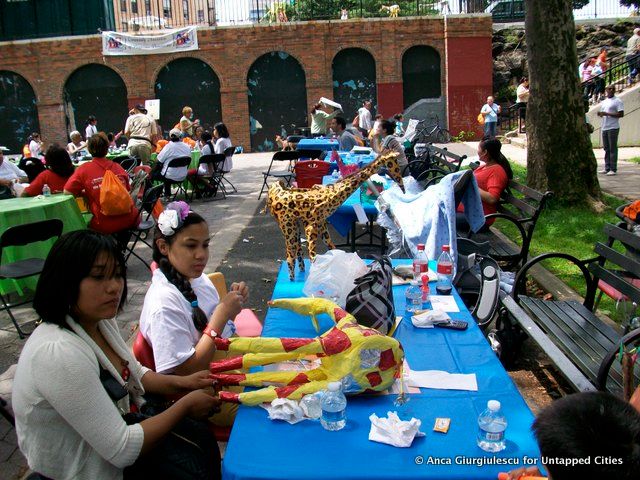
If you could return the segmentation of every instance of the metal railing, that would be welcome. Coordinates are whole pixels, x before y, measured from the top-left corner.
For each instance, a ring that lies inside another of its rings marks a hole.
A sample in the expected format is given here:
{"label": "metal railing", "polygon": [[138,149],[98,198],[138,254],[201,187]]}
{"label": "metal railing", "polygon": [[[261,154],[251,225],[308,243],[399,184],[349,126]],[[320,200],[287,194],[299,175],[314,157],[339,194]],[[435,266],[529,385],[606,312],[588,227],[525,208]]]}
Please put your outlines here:
{"label": "metal railing", "polygon": [[608,60],[606,70],[600,74],[596,75],[581,83],[585,99],[593,103],[597,103],[604,95],[605,86],[609,85],[613,85],[617,93],[622,90],[627,86],[631,72],[640,62],[640,55],[630,60],[627,60],[625,54],[621,54]]}
{"label": "metal railing", "polygon": [[519,111],[517,103],[504,108],[503,107],[498,117],[498,123],[500,130],[503,134],[514,130],[518,128]]}

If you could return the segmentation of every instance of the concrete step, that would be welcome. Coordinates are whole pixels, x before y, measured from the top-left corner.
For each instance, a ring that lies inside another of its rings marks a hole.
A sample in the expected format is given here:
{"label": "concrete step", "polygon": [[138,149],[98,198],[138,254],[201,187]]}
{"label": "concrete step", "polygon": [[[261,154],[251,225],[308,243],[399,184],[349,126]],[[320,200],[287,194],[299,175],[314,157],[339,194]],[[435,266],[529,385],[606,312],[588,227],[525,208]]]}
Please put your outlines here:
{"label": "concrete step", "polygon": [[518,136],[513,137],[509,138],[511,145],[524,149],[528,148],[527,147],[527,138],[526,134],[518,134]]}

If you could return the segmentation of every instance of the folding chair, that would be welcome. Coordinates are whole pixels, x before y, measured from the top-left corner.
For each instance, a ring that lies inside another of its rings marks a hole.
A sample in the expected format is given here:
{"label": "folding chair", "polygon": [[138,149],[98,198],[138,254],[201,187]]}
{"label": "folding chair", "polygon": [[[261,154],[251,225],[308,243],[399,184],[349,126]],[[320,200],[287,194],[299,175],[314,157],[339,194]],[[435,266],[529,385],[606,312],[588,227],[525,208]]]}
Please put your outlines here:
{"label": "folding chair", "polygon": [[123,162],[131,159],[135,157],[133,157],[129,155],[121,155],[112,159],[113,162],[122,165],[122,161]]}
{"label": "folding chair", "polygon": [[309,160],[307,161],[301,161],[297,162],[294,168],[296,183],[298,188],[310,188],[314,185],[322,183],[323,176],[327,175],[330,168],[330,163],[320,160]]}
{"label": "folding chair", "polygon": [[139,165],[139,161],[137,158],[133,157],[126,157],[120,162],[120,166],[130,175],[131,175],[135,167]]}
{"label": "folding chair", "polygon": [[[183,156],[185,157],[177,157],[166,162],[161,171],[162,178],[165,188],[165,195],[170,197],[171,195],[171,189],[173,185],[177,186],[177,190],[173,195],[173,201],[181,191],[187,199],[187,193],[183,184],[187,177],[188,173],[187,169],[191,162],[191,157]],[[169,168],[185,168],[184,176],[178,179],[167,179],[166,174]],[[167,190],[170,194],[166,195]]]}
{"label": "folding chair", "polygon": [[[141,220],[138,226],[129,230],[133,240],[132,246],[127,245],[126,250],[124,253],[126,263],[131,255],[135,256],[149,268],[149,264],[135,252],[136,245],[140,240],[150,248],[153,248],[151,244],[141,237],[144,235],[148,236],[149,232],[155,227],[155,220],[151,217],[151,213],[156,203],[162,196],[164,185],[158,185],[148,190],[144,193],[142,201],[139,207],[139,213]],[[143,218],[146,211],[147,213],[146,218]]]}
{"label": "folding chair", "polygon": [[[201,189],[198,181],[199,179],[208,180],[212,189],[213,189],[212,197],[216,197],[219,189],[222,193],[222,199],[226,198],[226,192],[222,183],[222,168],[226,158],[224,154],[211,154],[209,155],[204,155],[199,158],[198,168],[195,174],[189,177],[189,179],[193,186],[192,200],[195,195],[205,196],[206,191]],[[206,166],[207,174],[200,174],[199,171],[201,166]]]}
{"label": "folding chair", "polygon": [[[225,157],[230,157],[232,158],[235,152],[235,147],[231,146],[231,147],[226,148],[223,153],[224,153]],[[230,172],[224,172],[223,170],[222,175],[222,181],[226,182],[233,190],[233,192],[237,192],[237,190],[235,186],[227,179],[225,175]]]}
{"label": "folding chair", "polygon": [[267,181],[269,177],[285,180],[287,186],[290,186],[292,180],[295,175],[289,170],[273,172],[271,171],[274,165],[274,162],[287,162],[291,164],[299,159],[299,151],[279,151],[274,153],[271,162],[267,171],[263,171],[263,182],[259,196],[259,200],[266,187],[268,190],[268,185]]}
{"label": "folding chair", "polygon": [[[63,229],[63,222],[59,219],[51,219],[10,227],[0,237],[0,280],[18,280],[41,274],[45,260],[40,258],[29,258],[2,265],[2,252],[4,248],[22,246],[59,237]],[[20,327],[11,311],[10,307],[20,306],[31,302],[27,300],[16,303],[8,303],[4,296],[0,292],[0,299],[3,304],[3,310],[7,311],[21,339],[25,338],[25,334]]]}

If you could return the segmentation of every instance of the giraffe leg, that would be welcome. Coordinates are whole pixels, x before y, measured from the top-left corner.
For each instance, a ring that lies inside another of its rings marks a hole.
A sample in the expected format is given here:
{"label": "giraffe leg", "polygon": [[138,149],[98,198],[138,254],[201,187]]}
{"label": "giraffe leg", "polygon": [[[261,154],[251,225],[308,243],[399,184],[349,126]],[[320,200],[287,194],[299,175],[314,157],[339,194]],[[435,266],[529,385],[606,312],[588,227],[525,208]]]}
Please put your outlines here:
{"label": "giraffe leg", "polygon": [[334,249],[336,248],[334,243],[333,243],[329,233],[328,230],[326,223],[325,224],[321,229],[321,236],[326,246],[330,249]]}
{"label": "giraffe leg", "polygon": [[328,387],[329,380],[320,380],[307,383],[280,387],[269,387],[254,391],[238,393],[232,392],[220,391],[219,396],[220,400],[226,402],[239,403],[250,406],[254,406],[266,402],[270,402],[277,398],[286,398],[294,400],[300,400],[304,395],[315,393],[319,391],[324,390]]}
{"label": "giraffe leg", "polygon": [[313,369],[308,371],[288,371],[266,372],[261,372],[242,374],[213,374],[209,377],[216,380],[218,385],[227,386],[255,386],[262,387],[264,382],[273,383],[281,385],[297,385],[307,383],[313,381],[326,379],[325,373],[319,369]]}
{"label": "giraffe leg", "polygon": [[284,220],[279,223],[281,230],[285,239],[286,253],[287,258],[286,259],[288,265],[290,280],[293,280],[295,276],[295,256],[300,242],[299,235],[297,238],[297,221]]}
{"label": "giraffe leg", "polygon": [[313,262],[316,256],[316,244],[318,236],[318,227],[314,224],[310,223],[305,226],[305,231],[307,238],[307,246],[309,254],[310,260]]}
{"label": "giraffe leg", "polygon": [[300,271],[303,272],[305,271],[305,267],[304,262],[302,245],[300,239],[301,231],[299,222],[296,222],[296,236],[298,239],[296,255],[298,262]]}

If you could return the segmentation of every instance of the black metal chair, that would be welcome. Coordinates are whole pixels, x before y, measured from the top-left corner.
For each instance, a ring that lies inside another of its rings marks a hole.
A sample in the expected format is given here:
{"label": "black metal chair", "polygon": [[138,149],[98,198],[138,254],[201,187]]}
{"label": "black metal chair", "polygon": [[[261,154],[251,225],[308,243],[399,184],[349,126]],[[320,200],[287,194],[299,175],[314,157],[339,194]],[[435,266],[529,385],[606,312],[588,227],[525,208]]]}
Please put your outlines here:
{"label": "black metal chair", "polygon": [[139,213],[141,220],[137,227],[129,229],[130,233],[130,238],[129,242],[133,241],[130,246],[127,244],[124,254],[126,263],[129,258],[132,254],[149,268],[149,264],[134,251],[139,240],[152,249],[154,247],[145,239],[149,234],[156,224],[151,214],[156,203],[162,196],[164,185],[158,185],[153,187],[145,192],[139,207]]}
{"label": "black metal chair", "polygon": [[121,167],[130,175],[132,174],[134,168],[139,165],[139,161],[137,158],[133,157],[126,157],[128,158],[124,158],[121,162],[119,162]]}
{"label": "black metal chair", "polygon": [[271,172],[275,162],[288,162],[289,164],[298,160],[299,158],[299,151],[279,151],[274,153],[271,162],[267,171],[263,171],[263,182],[259,196],[259,200],[264,190],[269,187],[267,181],[269,177],[271,177],[284,180],[289,187],[295,175],[292,171],[288,170],[283,171]]}
{"label": "black metal chair", "polygon": [[[227,148],[223,152],[226,158],[232,158],[235,152],[235,147],[233,146],[231,146]],[[235,186],[226,178],[226,173],[230,173],[222,171],[222,181],[227,183],[233,190],[233,192],[237,192],[237,190]]]}
{"label": "black metal chair", "polygon": [[135,158],[129,155],[121,155],[112,159],[113,162],[122,165],[123,162],[131,159],[133,158]]}
{"label": "black metal chair", "polygon": [[295,150],[297,151],[299,155],[299,159],[309,159],[313,160],[316,159],[322,159],[321,156],[322,158],[323,151],[318,149],[299,149]]}
{"label": "black metal chair", "polygon": [[[200,156],[198,168],[195,175],[191,176],[190,180],[193,186],[193,192],[191,200],[197,195],[204,197],[210,196],[215,199],[219,190],[222,194],[222,199],[226,199],[226,191],[222,182],[223,174],[222,170],[226,158],[224,154],[211,154]],[[209,181],[210,186],[210,190],[201,189],[198,179]],[[199,173],[201,166],[206,166],[207,173],[203,174]]]}
{"label": "black metal chair", "polygon": [[[2,259],[3,249],[10,247],[21,247],[33,243],[48,240],[52,238],[57,238],[62,234],[63,222],[59,219],[51,219],[10,227],[0,237],[0,280],[19,280],[40,274],[44,265],[45,260],[41,258],[29,258],[9,263],[3,264]],[[0,299],[3,305],[2,309],[7,311],[21,339],[28,335],[23,332],[11,311],[11,307],[15,307],[27,304],[31,300],[26,300],[10,304],[0,292]]]}
{"label": "black metal chair", "polygon": [[[191,157],[183,156],[185,157],[177,157],[168,161],[162,166],[160,175],[165,187],[165,197],[171,197],[171,191],[173,186],[178,186],[173,196],[172,200],[174,200],[181,191],[187,199],[188,195],[183,185],[188,175],[188,167],[191,162]],[[170,179],[166,177],[167,171],[171,168],[177,169],[180,168],[185,168],[184,175],[177,179]]]}

